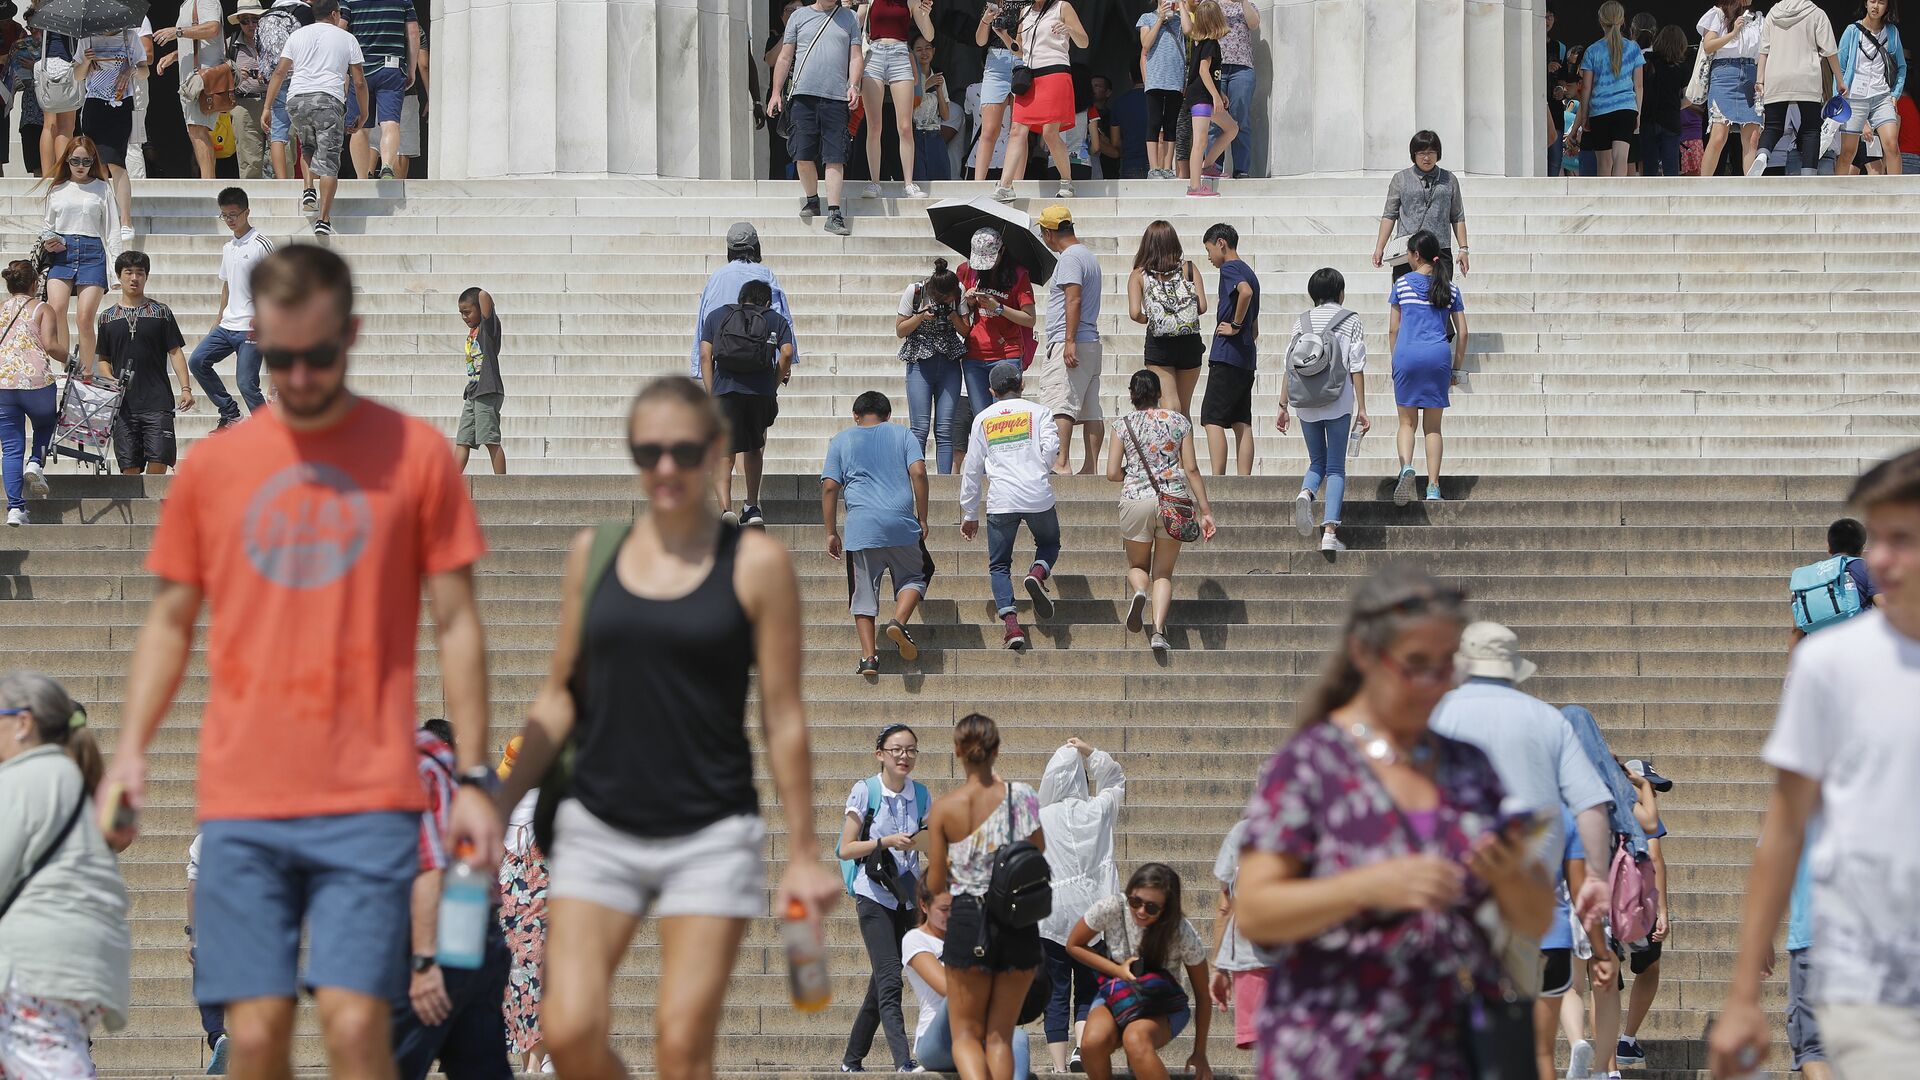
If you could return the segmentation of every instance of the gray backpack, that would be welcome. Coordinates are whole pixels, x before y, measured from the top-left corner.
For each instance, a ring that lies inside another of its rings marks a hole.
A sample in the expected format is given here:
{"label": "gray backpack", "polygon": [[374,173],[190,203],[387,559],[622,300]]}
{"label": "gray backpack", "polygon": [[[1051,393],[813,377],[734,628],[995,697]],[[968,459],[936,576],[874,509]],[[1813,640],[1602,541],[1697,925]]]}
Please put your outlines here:
{"label": "gray backpack", "polygon": [[1293,409],[1326,407],[1336,403],[1346,387],[1350,373],[1344,344],[1335,332],[1347,321],[1356,317],[1355,312],[1341,307],[1323,332],[1312,331],[1311,310],[1298,318],[1296,333],[1288,348],[1286,359],[1288,403]]}

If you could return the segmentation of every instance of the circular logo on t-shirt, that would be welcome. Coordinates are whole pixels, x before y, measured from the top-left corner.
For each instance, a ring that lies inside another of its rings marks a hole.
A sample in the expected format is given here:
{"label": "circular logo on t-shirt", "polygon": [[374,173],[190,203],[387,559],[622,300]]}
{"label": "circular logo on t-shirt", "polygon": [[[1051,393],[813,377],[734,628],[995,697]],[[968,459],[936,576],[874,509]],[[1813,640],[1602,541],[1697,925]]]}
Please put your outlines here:
{"label": "circular logo on t-shirt", "polygon": [[296,589],[317,589],[338,580],[354,566],[367,545],[372,526],[371,509],[366,495],[346,472],[327,464],[304,462],[286,466],[266,481],[249,502],[244,523],[245,548],[250,562],[262,576],[279,585]]}

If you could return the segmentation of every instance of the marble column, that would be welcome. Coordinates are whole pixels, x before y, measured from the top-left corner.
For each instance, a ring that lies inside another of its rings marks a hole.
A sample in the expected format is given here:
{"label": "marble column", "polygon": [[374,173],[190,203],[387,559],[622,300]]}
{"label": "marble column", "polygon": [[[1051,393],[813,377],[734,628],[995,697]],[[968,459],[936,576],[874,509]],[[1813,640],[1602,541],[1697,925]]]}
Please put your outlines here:
{"label": "marble column", "polygon": [[1266,130],[1257,149],[1272,176],[1396,171],[1408,166],[1407,143],[1413,132],[1427,127],[1442,137],[1445,167],[1463,173],[1528,176],[1544,172],[1544,0],[1268,0],[1262,4],[1262,85]]}
{"label": "marble column", "polygon": [[449,179],[617,176],[692,178],[749,178],[754,175],[754,130],[746,69],[752,13],[750,0],[436,0],[432,32],[432,176]]}

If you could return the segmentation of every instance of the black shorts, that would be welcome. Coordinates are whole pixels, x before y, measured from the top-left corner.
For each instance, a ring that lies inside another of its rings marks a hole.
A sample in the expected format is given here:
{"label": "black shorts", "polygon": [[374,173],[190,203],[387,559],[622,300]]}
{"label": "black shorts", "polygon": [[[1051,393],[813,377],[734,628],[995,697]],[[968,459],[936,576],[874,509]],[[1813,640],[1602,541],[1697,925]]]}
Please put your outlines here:
{"label": "black shorts", "polygon": [[1662,942],[1650,942],[1644,946],[1636,946],[1630,950],[1628,966],[1632,973],[1639,977],[1660,960],[1662,952]]}
{"label": "black shorts", "polygon": [[[1178,371],[1199,369],[1205,352],[1205,342],[1202,336],[1196,333],[1169,337],[1157,337],[1150,334],[1145,338],[1144,364]],[[1162,387],[1163,392],[1171,390],[1171,387]]]}
{"label": "black shorts", "polygon": [[733,453],[739,453],[763,450],[766,444],[768,431],[777,418],[779,410],[777,396],[740,393],[723,393],[717,399],[728,420],[731,431]]}
{"label": "black shorts", "polygon": [[122,409],[115,416],[112,431],[116,461],[123,472],[139,471],[152,464],[176,465],[175,419],[172,411],[133,411]]}
{"label": "black shorts", "polygon": [[1573,979],[1571,948],[1541,949],[1544,960],[1540,997],[1547,998],[1561,997],[1571,990]]}
{"label": "black shorts", "polygon": [[1185,100],[1181,90],[1147,90],[1148,106],[1148,136],[1152,141],[1172,142],[1176,141],[1181,118],[1185,113]]}
{"label": "black shorts", "polygon": [[1255,370],[1216,362],[1209,364],[1207,382],[1201,410],[1201,425],[1229,428],[1239,424],[1252,425],[1252,396],[1256,378]]}
{"label": "black shorts", "polygon": [[77,131],[95,142],[102,164],[124,167],[127,150],[130,142],[134,107],[130,99],[118,107],[102,100],[87,98],[83,105]]}
{"label": "black shorts", "polygon": [[977,970],[995,973],[1038,969],[1044,959],[1038,927],[1012,928],[1000,925],[988,916],[979,897],[956,895],[953,899],[942,962],[948,967],[960,970]]}
{"label": "black shorts", "polygon": [[789,153],[793,161],[813,161],[822,166],[846,164],[850,140],[849,125],[849,108],[845,99],[820,97],[811,95],[796,95],[783,104],[789,113]]}
{"label": "black shorts", "polygon": [[1624,109],[1590,117],[1588,133],[1583,139],[1583,145],[1598,150],[1608,148],[1615,142],[1629,144],[1630,148],[1638,141],[1635,134],[1638,115],[1633,109]]}

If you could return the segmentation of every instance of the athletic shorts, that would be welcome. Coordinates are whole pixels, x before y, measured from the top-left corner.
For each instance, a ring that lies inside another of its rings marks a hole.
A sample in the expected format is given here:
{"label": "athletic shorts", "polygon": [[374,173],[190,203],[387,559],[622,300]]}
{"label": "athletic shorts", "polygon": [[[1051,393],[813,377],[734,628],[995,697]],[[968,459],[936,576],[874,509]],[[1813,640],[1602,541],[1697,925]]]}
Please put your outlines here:
{"label": "athletic shorts", "polygon": [[338,175],[345,136],[346,106],[344,101],[325,93],[306,93],[292,98],[288,104],[291,137],[305,148],[312,165],[309,177],[332,177]]}
{"label": "athletic shorts", "polygon": [[133,411],[122,409],[115,414],[112,432],[116,460],[122,472],[138,472],[151,464],[176,465],[175,417],[172,411]]}
{"label": "athletic shorts", "polygon": [[1203,427],[1231,428],[1237,424],[1252,424],[1252,397],[1257,373],[1252,369],[1230,364],[1215,362],[1209,365],[1207,383],[1202,403],[1200,422]]}
{"label": "athletic shorts", "polygon": [[719,394],[717,400],[728,420],[731,431],[732,452],[736,454],[763,450],[766,444],[768,431],[777,418],[779,411],[777,396],[734,392]]}
{"label": "athletic shorts", "polygon": [[479,394],[465,399],[454,442],[456,446],[472,448],[501,444],[501,411],[504,397],[503,393]]}
{"label": "athletic shorts", "polygon": [[1051,410],[1055,417],[1066,417],[1077,423],[1102,420],[1104,416],[1099,398],[1099,389],[1102,361],[1102,347],[1099,341],[1079,341],[1076,347],[1078,364],[1070,368],[1065,364],[1064,343],[1047,343],[1043,358],[1033,371],[1031,381],[1035,401]]}
{"label": "athletic shorts", "polygon": [[1632,109],[1624,109],[1590,117],[1588,134],[1583,139],[1583,144],[1597,150],[1609,148],[1613,143],[1626,143],[1630,146],[1638,141],[1634,134],[1639,115]]}
{"label": "athletic shorts", "polygon": [[1013,928],[1000,925],[986,913],[982,898],[968,895],[954,895],[952,903],[942,963],[951,969],[983,971],[992,973],[1035,970],[1042,964],[1043,952],[1038,927]]}
{"label": "athletic shorts", "polygon": [[1541,949],[1544,963],[1541,987],[1539,996],[1545,998],[1561,998],[1573,988],[1572,949],[1565,948]]}
{"label": "athletic shorts", "polygon": [[1258,1017],[1268,996],[1269,969],[1233,972],[1230,977],[1233,993],[1235,1047],[1244,1050],[1253,1048],[1258,1043]]}
{"label": "athletic shorts", "polygon": [[1630,971],[1637,976],[1643,974],[1661,959],[1663,942],[1650,942],[1644,945],[1636,945],[1631,948],[1628,963]]}
{"label": "athletic shorts", "polygon": [[561,803],[556,814],[554,849],[550,858],[549,897],[583,900],[635,917],[713,916],[748,919],[766,915],[763,849],[767,829],[759,815],[745,814],[728,817],[687,835],[668,838],[642,838],[606,823],[572,798]]}
{"label": "athletic shorts", "polygon": [[884,575],[891,573],[895,597],[907,590],[917,591],[924,598],[936,567],[923,541],[917,544],[867,549],[845,552],[851,615],[877,618],[880,582]]}

